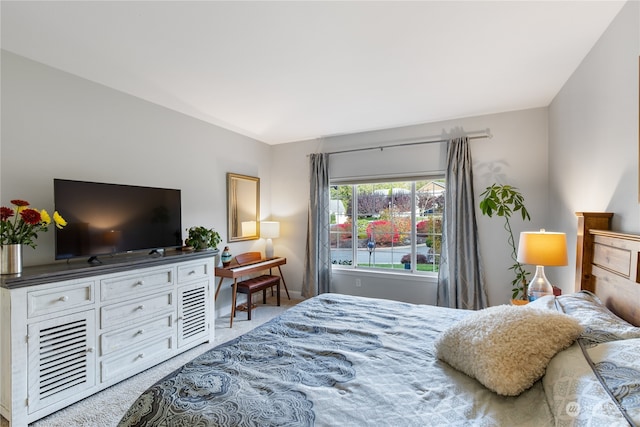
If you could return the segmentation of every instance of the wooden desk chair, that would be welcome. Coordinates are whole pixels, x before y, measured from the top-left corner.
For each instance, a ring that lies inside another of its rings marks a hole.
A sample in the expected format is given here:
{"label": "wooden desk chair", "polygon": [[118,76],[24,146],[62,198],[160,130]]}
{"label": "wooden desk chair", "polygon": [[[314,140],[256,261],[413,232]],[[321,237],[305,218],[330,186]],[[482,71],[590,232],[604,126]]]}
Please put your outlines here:
{"label": "wooden desk chair", "polygon": [[[280,277],[276,275],[265,274],[237,282],[237,292],[247,294],[247,304],[248,320],[251,320],[252,304],[252,294],[261,290],[263,293],[263,304],[266,304],[266,293],[267,289],[272,289],[275,285],[276,289],[277,306],[280,306]],[[249,252],[241,254],[235,256],[237,264],[243,264],[255,262],[258,262],[262,259],[261,252]]]}

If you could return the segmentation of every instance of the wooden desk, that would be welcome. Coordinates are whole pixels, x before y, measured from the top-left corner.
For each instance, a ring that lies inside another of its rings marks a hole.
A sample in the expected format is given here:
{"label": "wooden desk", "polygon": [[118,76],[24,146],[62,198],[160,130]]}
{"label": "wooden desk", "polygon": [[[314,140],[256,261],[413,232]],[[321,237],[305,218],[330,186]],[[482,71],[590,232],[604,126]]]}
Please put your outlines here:
{"label": "wooden desk", "polygon": [[228,278],[233,279],[232,306],[230,320],[230,328],[232,326],[236,308],[237,286],[237,279],[240,277],[265,270],[277,267],[288,299],[290,299],[289,293],[280,266],[286,264],[286,258],[280,257],[265,259],[255,263],[243,264],[242,265],[235,263],[235,259],[228,267],[215,267],[215,275],[220,277],[214,298],[214,302],[216,300],[220,290],[224,278]]}

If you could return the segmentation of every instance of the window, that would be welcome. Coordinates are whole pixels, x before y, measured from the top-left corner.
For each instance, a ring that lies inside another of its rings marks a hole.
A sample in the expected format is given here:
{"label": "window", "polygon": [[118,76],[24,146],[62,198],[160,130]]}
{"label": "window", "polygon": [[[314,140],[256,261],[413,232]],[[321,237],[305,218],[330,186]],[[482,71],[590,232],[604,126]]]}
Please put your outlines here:
{"label": "window", "polygon": [[438,272],[442,234],[442,219],[444,203],[444,179],[439,177],[414,181],[399,181],[335,185],[331,186],[331,207],[330,225],[332,264],[357,268],[405,270],[407,272]]}

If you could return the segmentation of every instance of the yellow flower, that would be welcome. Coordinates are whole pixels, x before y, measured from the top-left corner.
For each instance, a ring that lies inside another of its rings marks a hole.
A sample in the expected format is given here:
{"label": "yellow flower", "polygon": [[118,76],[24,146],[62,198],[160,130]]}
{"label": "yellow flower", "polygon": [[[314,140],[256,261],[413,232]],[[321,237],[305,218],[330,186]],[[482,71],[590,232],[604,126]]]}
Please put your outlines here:
{"label": "yellow flower", "polygon": [[[0,245],[17,244],[26,245],[36,249],[35,240],[40,232],[46,232],[52,221],[51,217],[46,210],[38,210],[30,207],[29,202],[22,199],[12,199],[11,203],[13,207],[0,206]],[[53,216],[57,227],[61,229],[68,224],[56,211]]]}
{"label": "yellow flower", "polygon": [[51,223],[51,219],[49,215],[45,209],[43,209],[40,211],[41,217],[41,222],[46,225],[48,225]]}
{"label": "yellow flower", "polygon": [[66,227],[67,223],[61,215],[56,211],[55,211],[53,215],[53,218],[56,225],[59,229],[62,229],[65,225]]}

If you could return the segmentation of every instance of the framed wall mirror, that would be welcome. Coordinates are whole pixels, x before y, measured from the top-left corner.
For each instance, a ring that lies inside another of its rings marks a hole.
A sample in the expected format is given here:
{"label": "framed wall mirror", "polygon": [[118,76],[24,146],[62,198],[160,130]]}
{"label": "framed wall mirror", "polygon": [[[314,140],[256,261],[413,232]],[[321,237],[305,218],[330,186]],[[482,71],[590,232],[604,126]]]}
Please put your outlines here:
{"label": "framed wall mirror", "polygon": [[260,235],[259,211],[260,203],[260,178],[232,173],[227,173],[227,197],[228,219],[228,231],[227,229],[228,242],[233,242],[258,239]]}

